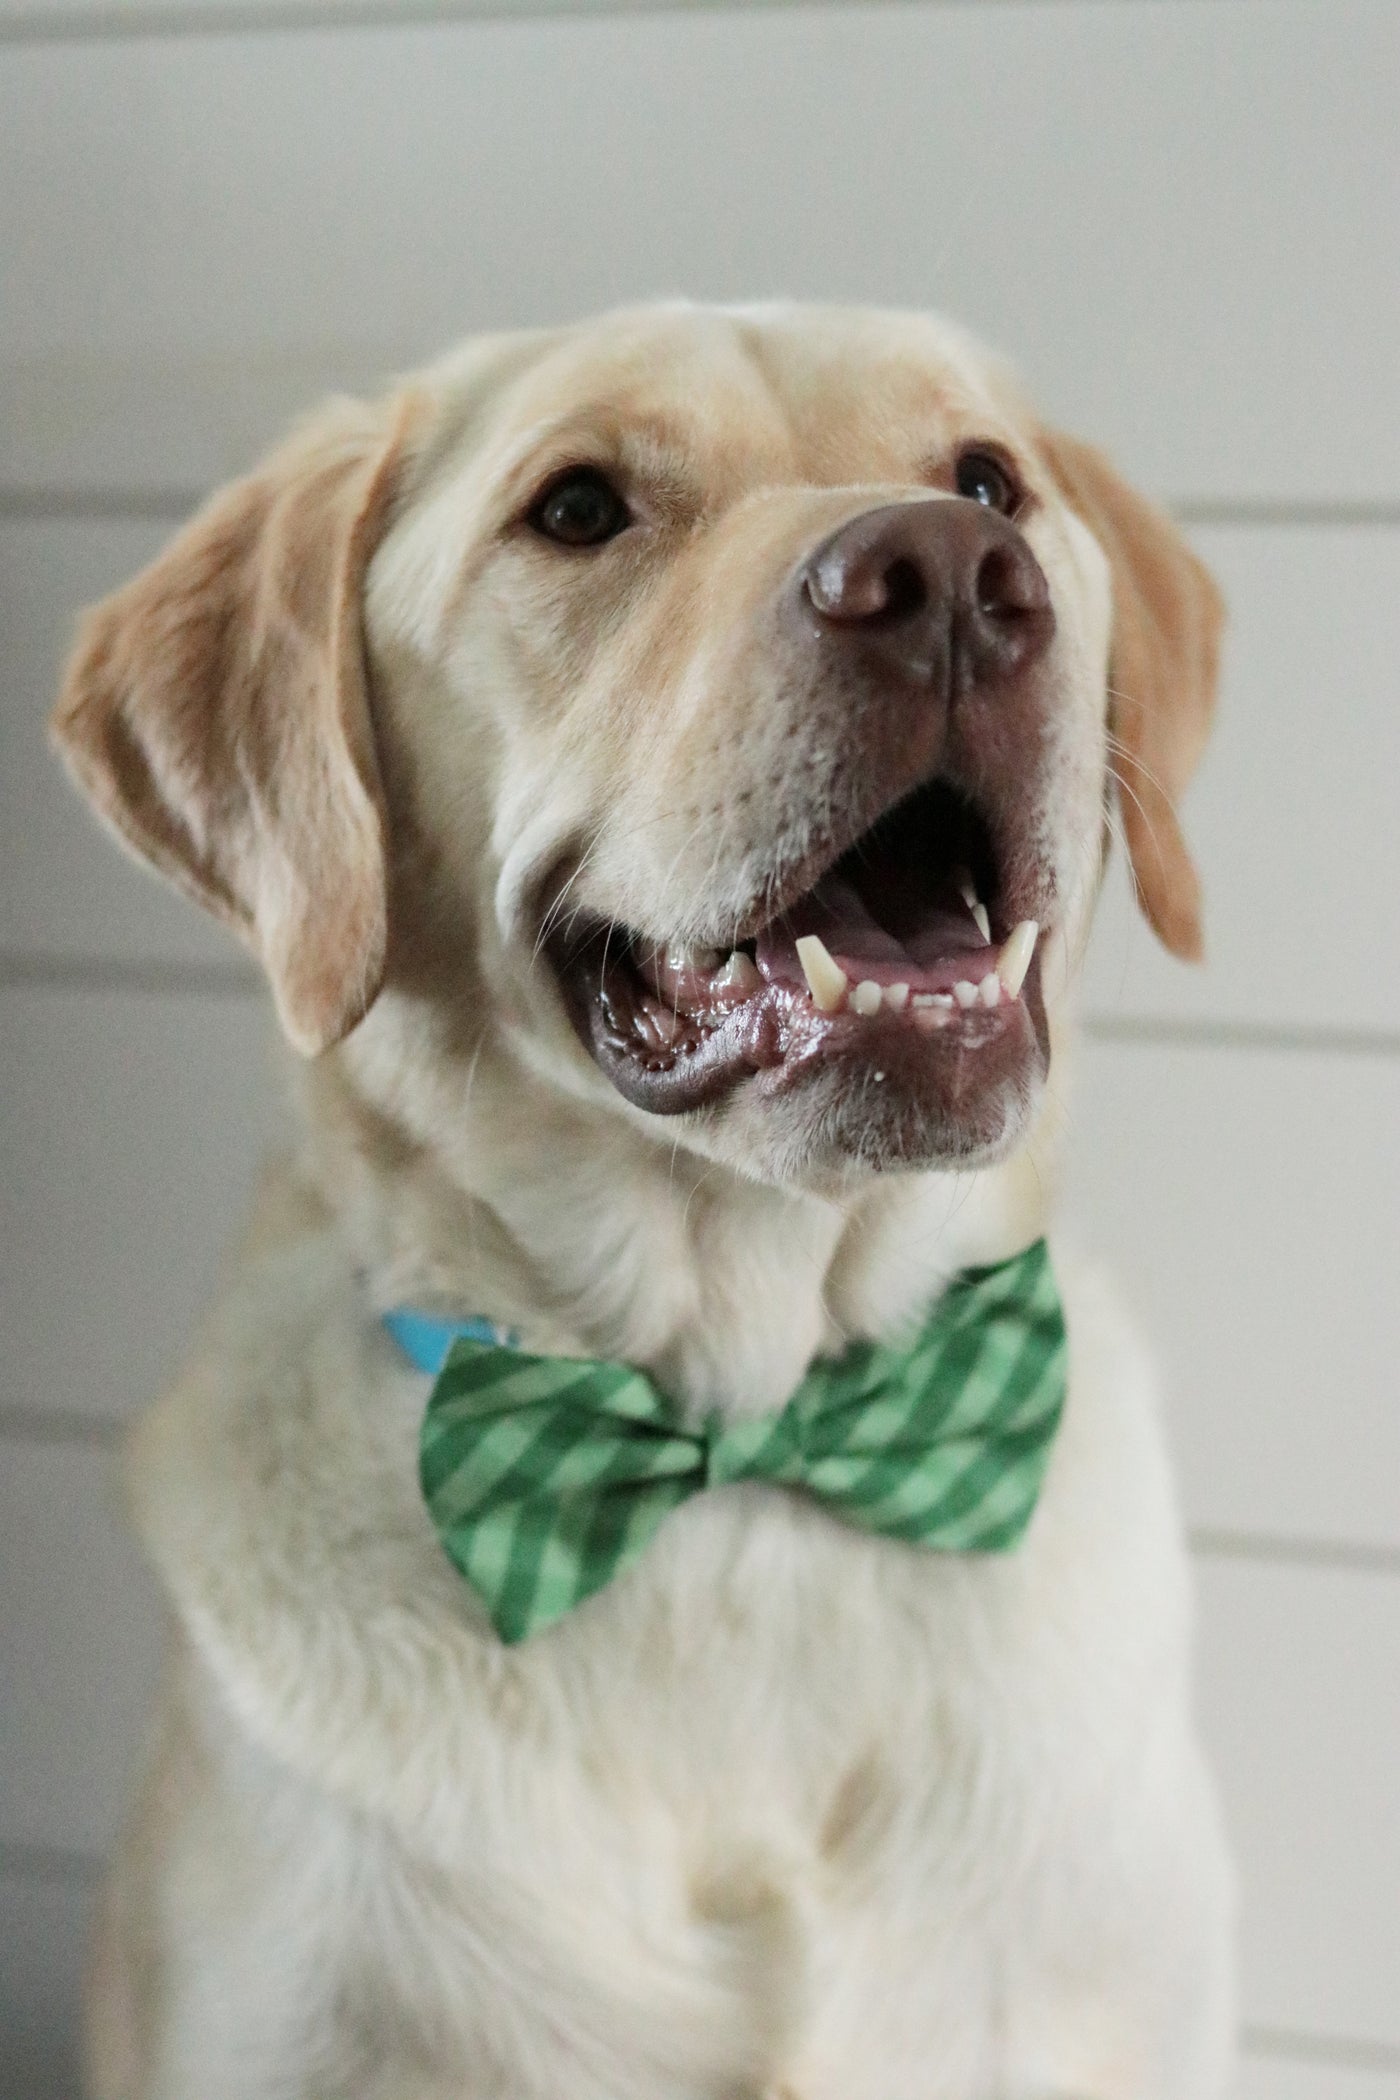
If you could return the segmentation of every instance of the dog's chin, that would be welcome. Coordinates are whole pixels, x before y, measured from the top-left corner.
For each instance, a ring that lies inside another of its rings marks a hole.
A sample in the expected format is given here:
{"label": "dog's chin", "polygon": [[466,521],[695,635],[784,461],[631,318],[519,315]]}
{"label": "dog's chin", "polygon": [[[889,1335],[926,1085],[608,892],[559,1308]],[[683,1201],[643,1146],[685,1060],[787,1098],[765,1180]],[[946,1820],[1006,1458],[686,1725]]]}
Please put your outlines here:
{"label": "dog's chin", "polygon": [[1011,1151],[1028,1126],[1050,1062],[1035,910],[1049,892],[1022,855],[1002,850],[974,805],[948,783],[935,780],[902,800],[810,876],[806,870],[751,936],[725,948],[660,940],[581,913],[545,945],[577,1035],[600,1070],[633,1109],[682,1122],[669,1135],[767,1180],[830,1180],[858,1171],[988,1165]]}
{"label": "dog's chin", "polygon": [[722,1102],[684,1118],[690,1148],[750,1179],[772,1185],[835,1194],[876,1175],[909,1171],[969,1171],[993,1166],[1015,1153],[1030,1131],[1042,1097],[1047,1061],[1037,1041],[1032,1051],[997,1056],[997,1071],[983,1067],[973,1088],[963,1091],[944,1074],[910,1067],[896,1045],[877,1062],[836,1060],[806,1067],[793,1084],[774,1091],[758,1083],[738,1088]]}

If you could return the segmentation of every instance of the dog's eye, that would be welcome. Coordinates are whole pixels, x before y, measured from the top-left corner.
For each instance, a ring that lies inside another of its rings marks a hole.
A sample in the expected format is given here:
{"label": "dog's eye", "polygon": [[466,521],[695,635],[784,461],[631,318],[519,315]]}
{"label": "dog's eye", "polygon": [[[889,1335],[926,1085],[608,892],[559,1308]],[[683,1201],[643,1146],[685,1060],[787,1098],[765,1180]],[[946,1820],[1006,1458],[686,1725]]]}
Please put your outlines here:
{"label": "dog's eye", "polygon": [[956,487],[961,496],[1006,515],[1012,515],[1020,504],[1020,493],[1009,471],[992,454],[971,450],[959,459],[956,472]]}
{"label": "dog's eye", "polygon": [[632,521],[626,504],[602,472],[593,468],[573,468],[551,483],[528,516],[533,529],[548,539],[569,547],[589,547],[599,545],[619,535]]}

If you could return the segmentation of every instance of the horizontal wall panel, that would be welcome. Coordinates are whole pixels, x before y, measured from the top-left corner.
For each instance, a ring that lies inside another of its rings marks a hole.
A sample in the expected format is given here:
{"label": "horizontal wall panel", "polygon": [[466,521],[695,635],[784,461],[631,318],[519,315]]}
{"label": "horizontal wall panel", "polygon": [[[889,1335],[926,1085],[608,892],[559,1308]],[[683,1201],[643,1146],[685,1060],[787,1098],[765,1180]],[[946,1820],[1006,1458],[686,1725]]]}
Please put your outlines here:
{"label": "horizontal wall panel", "polygon": [[[19,370],[61,359],[145,370],[152,436],[179,369],[201,361],[324,351],[326,362],[414,358],[469,329],[554,320],[658,291],[743,300],[777,294],[945,307],[1016,356],[1049,412],[1107,442],[1145,483],[1174,498],[1394,501],[1400,494],[1400,424],[1392,413],[1400,289],[1386,193],[1400,103],[1392,0],[1282,0],[1263,6],[1044,4],[726,11],[48,44],[0,48],[0,248],[6,280],[0,363]],[[0,393],[0,482],[47,480],[36,430],[17,431],[8,384]],[[176,464],[152,447],[144,480],[164,485]]]}
{"label": "horizontal wall panel", "polygon": [[99,507],[166,508],[174,519],[199,493],[245,470],[265,447],[328,394],[375,394],[390,382],[404,356],[317,343],[299,352],[212,354],[173,365],[156,357],[118,359],[89,350],[0,365],[0,507],[43,512],[46,492],[58,491],[64,509],[79,509],[90,499]]}
{"label": "horizontal wall panel", "polygon": [[1256,2052],[1245,2055],[1238,2083],[1238,2100],[1400,2100],[1400,2061],[1394,2069],[1370,2069],[1347,2062],[1344,2044],[1341,2062],[1312,2061]]}
{"label": "horizontal wall panel", "polygon": [[1195,530],[1191,538],[1224,589],[1229,609],[1222,690],[1214,736],[1183,812],[1205,886],[1207,967],[1187,967],[1166,956],[1133,909],[1119,854],[1101,912],[1085,986],[1090,1009],[1105,1013],[1270,1025],[1279,1029],[1400,1029],[1400,873],[1397,869],[1395,781],[1400,762],[1396,667],[1400,662],[1400,530],[1373,527],[1263,528]]}
{"label": "horizontal wall panel", "polygon": [[[199,33],[210,29],[223,30],[231,23],[256,28],[306,23],[329,30],[365,22],[512,16],[574,16],[685,11],[723,5],[725,0],[0,0],[0,31],[14,35]],[[747,5],[796,6],[804,0],[744,0]],[[853,0],[856,5],[881,4],[881,0]],[[818,4],[837,4],[837,0],[818,0]]]}
{"label": "horizontal wall panel", "polygon": [[[495,17],[642,13],[712,7],[723,0],[0,0],[0,32],[17,36],[179,33],[223,29],[231,22],[257,27],[304,23],[331,30],[365,21],[490,18]],[[747,5],[794,6],[803,0],[746,0]],[[881,4],[881,0],[854,0],[857,5]],[[818,4],[836,4],[836,0],[818,0]]]}
{"label": "horizontal wall panel", "polygon": [[[146,34],[221,29],[231,20],[256,27],[304,22],[330,29],[363,21],[484,16],[654,12],[658,0],[0,0],[0,32],[16,35]],[[660,0],[660,6],[711,6],[715,0]],[[769,4],[795,4],[795,0],[769,0]]]}
{"label": "horizontal wall panel", "polygon": [[1395,1785],[1396,1746],[1400,1741],[1400,1579],[1316,1568],[1291,1569],[1205,1559],[1199,1569],[1202,1704],[1205,1729],[1221,1781],[1242,1880],[1242,1996],[1249,2025],[1400,2048],[1400,1913],[1400,1796]]}
{"label": "horizontal wall panel", "polygon": [[0,1847],[21,1845],[95,1854],[108,1848],[120,1824],[143,1743],[158,1676],[163,1624],[157,1589],[127,1531],[119,1497],[114,1453],[71,1446],[40,1445],[0,1435],[0,1780]]}
{"label": "horizontal wall panel", "polygon": [[[1400,528],[1199,530],[1192,537],[1226,589],[1232,616],[1217,734],[1185,816],[1206,884],[1209,966],[1193,970],[1166,957],[1137,920],[1120,867],[1108,886],[1084,993],[1094,1014],[1292,1028],[1400,1030],[1400,973],[1383,963],[1400,952],[1400,883],[1394,875],[1393,775],[1383,756],[1399,752],[1394,667],[1400,660]],[[43,735],[63,654],[79,608],[133,574],[157,549],[175,522],[29,518],[0,522],[0,625],[8,640],[0,677],[0,947],[48,955],[240,964],[244,953],[224,930],[121,856],[68,784]]]}
{"label": "horizontal wall panel", "polygon": [[71,1880],[56,1880],[8,1868],[0,1859],[0,2100],[78,2100],[78,2008],[94,1892],[93,1885]]}
{"label": "horizontal wall panel", "polygon": [[1396,1406],[1400,1308],[1395,1286],[1400,1148],[1400,1059],[1114,1043],[1082,1046],[1076,1068],[1065,1075],[1070,1101],[1068,1213],[1079,1239],[1106,1257],[1140,1315],[1159,1360],[1189,1521],[1197,1527],[1400,1549],[1400,1408]]}
{"label": "horizontal wall panel", "polygon": [[126,580],[156,552],[172,526],[148,521],[7,521],[0,521],[0,631],[6,638],[0,665],[0,949],[49,956],[93,956],[210,962],[234,968],[245,953],[227,932],[128,857],[88,810],[47,741],[46,727],[56,696],[59,675],[80,609]]}
{"label": "horizontal wall panel", "polygon": [[279,1091],[271,1050],[272,1026],[260,997],[165,997],[11,986],[0,990],[0,1245],[0,1328],[7,1340],[0,1385],[0,1415],[112,1418],[155,1396],[176,1369],[193,1327],[213,1294],[222,1258],[245,1217],[258,1158],[276,1128]]}

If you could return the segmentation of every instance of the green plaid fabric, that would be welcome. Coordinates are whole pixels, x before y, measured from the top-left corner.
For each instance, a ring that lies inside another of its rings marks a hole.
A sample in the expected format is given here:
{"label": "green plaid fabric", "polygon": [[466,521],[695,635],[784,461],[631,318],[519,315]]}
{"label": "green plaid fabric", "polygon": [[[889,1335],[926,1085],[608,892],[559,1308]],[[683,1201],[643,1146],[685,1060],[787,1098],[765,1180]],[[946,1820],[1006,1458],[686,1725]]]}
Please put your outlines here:
{"label": "green plaid fabric", "polygon": [[622,1363],[536,1356],[488,1340],[456,1338],[431,1393],[421,1432],[420,1475],[426,1502],[445,1550],[484,1603],[502,1641],[516,1643],[560,1618],[635,1562],[670,1513],[697,1492],[740,1480],[811,1494],[844,1523],[926,1548],[962,1552],[1007,1550],[1019,1540],[1033,1512],[1063,1404],[1066,1370],[1065,1324],[1046,1246],[1043,1240],[1007,1263],[962,1273],[941,1296],[910,1346],[855,1343],[838,1359],[815,1361],[785,1408],[760,1418],[687,1429],[647,1375]]}

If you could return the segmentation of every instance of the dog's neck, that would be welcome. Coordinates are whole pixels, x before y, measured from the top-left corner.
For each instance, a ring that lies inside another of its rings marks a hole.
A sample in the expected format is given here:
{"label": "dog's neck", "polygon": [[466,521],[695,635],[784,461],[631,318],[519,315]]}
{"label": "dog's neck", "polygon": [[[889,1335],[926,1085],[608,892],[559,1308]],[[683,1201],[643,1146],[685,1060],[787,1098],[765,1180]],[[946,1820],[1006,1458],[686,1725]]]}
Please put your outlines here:
{"label": "dog's neck", "polygon": [[518,1330],[529,1347],[623,1359],[646,1367],[687,1409],[753,1413],[783,1403],[813,1357],[857,1336],[893,1336],[914,1320],[953,1272],[1017,1252],[1044,1229],[1053,1151],[1050,1114],[1008,1162],[975,1172],[901,1173],[868,1178],[837,1194],[765,1187],[654,1138],[608,1108],[566,1097],[489,1044],[462,1067],[426,1058],[417,1083],[378,1098],[372,1029],[349,1055],[324,1060],[308,1076],[309,1168],[345,1233],[376,1309],[405,1304],[494,1319]]}

